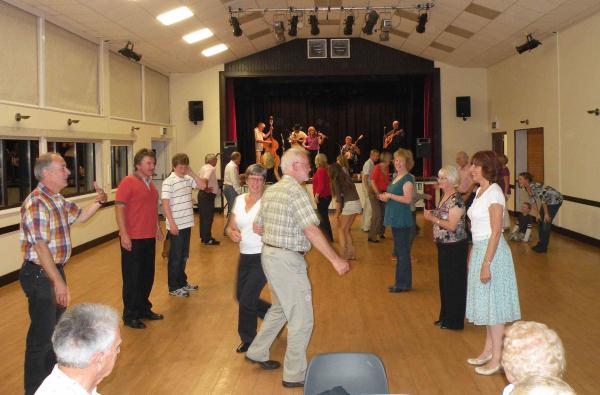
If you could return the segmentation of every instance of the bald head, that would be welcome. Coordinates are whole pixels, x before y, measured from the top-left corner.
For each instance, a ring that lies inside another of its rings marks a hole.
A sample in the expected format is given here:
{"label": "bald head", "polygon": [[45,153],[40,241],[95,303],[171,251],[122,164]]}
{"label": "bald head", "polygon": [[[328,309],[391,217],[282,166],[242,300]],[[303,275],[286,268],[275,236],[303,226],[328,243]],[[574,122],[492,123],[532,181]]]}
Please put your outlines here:
{"label": "bald head", "polygon": [[463,167],[469,163],[469,158],[466,152],[462,151],[461,151],[456,154],[456,162],[459,167]]}

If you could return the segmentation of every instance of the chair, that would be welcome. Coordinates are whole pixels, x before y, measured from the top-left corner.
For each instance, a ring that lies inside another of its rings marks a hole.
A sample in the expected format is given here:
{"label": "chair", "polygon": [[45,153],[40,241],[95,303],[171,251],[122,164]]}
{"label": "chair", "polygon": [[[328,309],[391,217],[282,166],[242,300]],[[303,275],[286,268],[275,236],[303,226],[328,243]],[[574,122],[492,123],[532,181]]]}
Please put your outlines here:
{"label": "chair", "polygon": [[319,354],[312,359],[308,367],[305,379],[304,395],[316,395],[331,390],[335,387],[341,387],[350,394],[388,394],[388,382],[384,366],[380,358],[371,353],[340,352]]}

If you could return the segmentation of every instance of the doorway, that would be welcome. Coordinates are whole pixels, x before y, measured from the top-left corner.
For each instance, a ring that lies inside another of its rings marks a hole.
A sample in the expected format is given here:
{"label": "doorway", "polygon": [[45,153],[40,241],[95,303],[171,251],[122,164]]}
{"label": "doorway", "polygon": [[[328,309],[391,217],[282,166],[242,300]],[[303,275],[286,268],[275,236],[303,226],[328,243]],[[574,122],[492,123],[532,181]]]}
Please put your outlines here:
{"label": "doorway", "polygon": [[[159,140],[153,140],[151,146],[156,158],[156,163],[154,171],[153,180],[155,186],[159,192],[159,197],[162,189],[162,183],[166,177],[170,174],[170,168],[168,154],[168,142]],[[159,213],[162,214],[162,206],[163,205],[159,204]]]}
{"label": "doorway", "polygon": [[499,155],[502,154],[506,155],[507,153],[507,133],[505,132],[493,132],[492,135],[492,151]]}
{"label": "doorway", "polygon": [[515,211],[519,210],[522,203],[528,199],[527,193],[519,188],[517,180],[519,174],[523,172],[529,172],[537,182],[544,183],[544,143],[543,128],[526,129],[515,130],[515,172],[514,176],[515,180]]}

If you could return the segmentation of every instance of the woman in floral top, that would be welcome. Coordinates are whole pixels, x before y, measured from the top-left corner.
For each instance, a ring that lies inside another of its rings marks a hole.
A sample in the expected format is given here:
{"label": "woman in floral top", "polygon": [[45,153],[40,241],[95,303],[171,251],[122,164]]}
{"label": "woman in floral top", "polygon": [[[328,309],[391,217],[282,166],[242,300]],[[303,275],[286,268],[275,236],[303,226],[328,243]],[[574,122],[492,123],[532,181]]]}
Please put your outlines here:
{"label": "woman in floral top", "polygon": [[438,263],[441,306],[438,320],[433,323],[443,329],[463,329],[464,324],[467,284],[467,255],[468,247],[465,223],[465,205],[460,194],[457,190],[460,176],[455,166],[446,166],[438,171],[438,183],[443,195],[435,211],[424,210],[424,218],[434,223],[433,228],[433,237],[438,249]]}

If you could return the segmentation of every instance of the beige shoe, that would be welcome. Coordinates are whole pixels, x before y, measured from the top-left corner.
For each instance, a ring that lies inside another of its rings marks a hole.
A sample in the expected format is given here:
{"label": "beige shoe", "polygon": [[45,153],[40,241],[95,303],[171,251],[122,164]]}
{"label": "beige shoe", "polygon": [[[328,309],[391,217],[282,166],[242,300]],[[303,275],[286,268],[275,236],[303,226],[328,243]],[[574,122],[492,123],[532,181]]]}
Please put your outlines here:
{"label": "beige shoe", "polygon": [[494,368],[487,369],[485,368],[480,366],[475,368],[475,372],[481,375],[489,376],[499,372],[503,369],[502,368],[501,364],[499,364]]}
{"label": "beige shoe", "polygon": [[474,366],[480,366],[485,364],[491,360],[492,358],[492,354],[489,355],[489,356],[482,359],[472,358],[467,359],[467,363]]}

